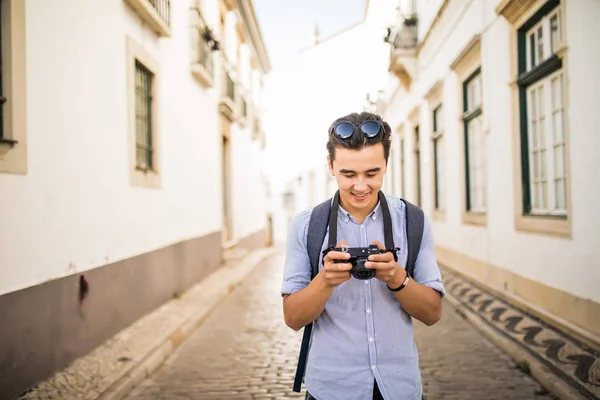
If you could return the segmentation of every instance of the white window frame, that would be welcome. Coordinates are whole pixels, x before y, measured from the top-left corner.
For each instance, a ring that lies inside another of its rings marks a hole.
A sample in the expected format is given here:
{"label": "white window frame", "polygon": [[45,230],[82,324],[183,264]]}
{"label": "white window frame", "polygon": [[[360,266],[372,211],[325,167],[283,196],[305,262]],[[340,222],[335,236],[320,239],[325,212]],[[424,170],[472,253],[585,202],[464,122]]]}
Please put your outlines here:
{"label": "white window frame", "polygon": [[446,192],[445,177],[443,165],[445,164],[445,154],[444,127],[444,111],[443,104],[439,103],[432,111],[432,136],[434,155],[434,209],[438,211],[445,211],[446,207]]}
{"label": "white window frame", "polygon": [[399,173],[400,177],[400,195],[402,198],[406,198],[406,183],[405,162],[406,158],[405,153],[405,139],[402,134],[399,141],[400,163],[399,167],[400,169]]}
{"label": "white window frame", "polygon": [[[567,44],[569,40],[565,17],[566,1],[552,0],[536,2],[523,2],[519,0],[506,0],[502,6],[497,7],[496,12],[506,18],[510,25],[511,80],[510,87],[513,119],[512,126],[514,149],[513,165],[515,173],[514,186],[514,226],[516,231],[532,233],[567,239],[572,239],[571,203],[569,141],[570,134],[568,114],[564,112],[562,120],[562,131],[564,135],[564,171],[559,171],[565,179],[565,189],[559,188],[565,195],[566,215],[539,214],[532,210],[531,176],[530,172],[529,129],[531,118],[528,111],[531,94],[530,86],[539,84],[545,79],[560,71],[563,75],[562,90],[562,106],[565,111],[569,109],[568,81],[569,51]],[[530,33],[538,26],[545,27],[545,60],[532,69]],[[552,41],[551,21],[555,17],[558,21],[558,29],[554,31],[554,40]],[[545,93],[545,99],[550,99],[550,93]],[[557,148],[563,152],[562,145]],[[548,184],[554,184],[551,179]]]}
{"label": "white window frame", "polygon": [[[557,7],[544,17],[536,24],[527,31],[525,35],[526,39],[526,70],[529,71],[537,66],[557,52],[563,45],[563,36],[562,15],[559,7]],[[538,47],[538,34],[540,27],[542,34],[542,57],[540,60],[538,52],[535,53],[536,57],[532,60],[531,38],[534,34],[534,46]],[[555,16],[558,18],[558,41],[554,47],[552,46],[551,21]],[[535,66],[533,63],[535,60]]]}
{"label": "white window frame", "polygon": [[[566,197],[567,171],[565,163],[566,147],[564,120],[564,78],[562,68],[527,88],[528,157],[529,167],[530,200],[531,206],[530,214],[539,215],[558,215],[565,216],[567,212]],[[557,108],[554,100],[553,83],[558,78],[561,98]],[[558,200],[556,187],[557,181],[562,181],[563,189],[563,207],[558,207]],[[555,161],[557,149],[562,149],[562,174],[558,175],[557,166]],[[558,115],[560,127],[560,140],[556,142],[555,121],[554,115]],[[539,97],[540,90],[542,94],[542,103],[537,96],[535,103],[537,110],[533,109],[532,93],[537,92]],[[541,140],[534,140],[534,136],[540,132],[539,126],[543,126]],[[544,174],[534,174],[543,170]]]}
{"label": "white window frame", "polygon": [[3,132],[0,141],[0,174],[6,173],[24,175],[28,174],[27,126],[26,53],[26,2],[22,0],[0,0],[2,8],[1,16],[2,20],[0,26],[2,30],[1,34],[2,56],[2,95],[6,101],[1,105],[3,116],[2,120],[3,126]]}
{"label": "white window frame", "polygon": [[[485,214],[487,210],[487,184],[486,186],[487,172],[486,156],[487,148],[487,134],[485,131],[483,123],[483,80],[481,70],[479,70],[463,82],[465,94],[465,102],[468,108],[464,112],[464,121],[465,137],[468,147],[465,149],[467,153],[466,165],[468,176],[467,186],[469,194],[469,202],[467,212]],[[470,118],[467,117],[478,110],[481,110],[477,116]],[[469,97],[470,87],[474,87],[473,92],[473,98]],[[467,127],[476,126],[475,132]],[[477,167],[477,176],[475,176],[475,164]]]}
{"label": "white window frame", "polygon": [[[159,104],[161,96],[160,92],[161,78],[159,63],[144,47],[128,35],[126,39],[127,57],[127,81],[128,103],[128,120],[130,152],[129,162],[130,176],[130,183],[134,186],[142,186],[157,189],[161,187],[161,131],[160,108]],[[152,89],[152,157],[152,169],[144,170],[137,168],[137,157],[136,153],[137,145],[136,111],[136,83],[135,66],[136,60],[138,61],[154,75]]]}
{"label": "white window frame", "polygon": [[[528,155],[529,169],[530,209],[528,214],[535,215],[567,216],[567,178],[565,124],[564,119],[565,97],[564,73],[562,68],[530,85],[526,90]],[[557,53],[564,45],[561,7],[557,6],[526,32],[526,70],[529,71]],[[532,60],[531,51],[531,35],[537,35],[533,45],[537,45],[538,33],[541,28],[543,39],[543,49],[542,60]],[[553,85],[554,79],[559,79],[560,97],[558,108],[555,108]],[[552,39],[551,20],[557,18],[558,41],[553,44]],[[562,151],[562,171],[557,171],[556,158],[556,151]],[[560,126],[560,140],[555,142],[555,118],[557,114]],[[562,180],[562,206],[560,206],[556,184]],[[537,93],[534,108],[533,93]],[[542,136],[538,137],[541,128]]]}

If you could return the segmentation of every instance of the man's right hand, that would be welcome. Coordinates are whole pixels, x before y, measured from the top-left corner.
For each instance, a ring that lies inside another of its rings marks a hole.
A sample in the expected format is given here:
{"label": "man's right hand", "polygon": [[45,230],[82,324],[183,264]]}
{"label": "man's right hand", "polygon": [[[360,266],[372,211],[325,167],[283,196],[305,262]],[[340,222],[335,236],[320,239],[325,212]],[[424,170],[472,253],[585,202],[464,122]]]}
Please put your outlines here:
{"label": "man's right hand", "polygon": [[[351,278],[350,272],[353,266],[349,263],[335,263],[335,260],[346,260],[350,258],[350,254],[338,251],[330,251],[325,255],[323,268],[319,274],[328,287],[335,287],[347,281]],[[343,247],[347,247],[347,241],[343,240],[338,243],[337,248]]]}

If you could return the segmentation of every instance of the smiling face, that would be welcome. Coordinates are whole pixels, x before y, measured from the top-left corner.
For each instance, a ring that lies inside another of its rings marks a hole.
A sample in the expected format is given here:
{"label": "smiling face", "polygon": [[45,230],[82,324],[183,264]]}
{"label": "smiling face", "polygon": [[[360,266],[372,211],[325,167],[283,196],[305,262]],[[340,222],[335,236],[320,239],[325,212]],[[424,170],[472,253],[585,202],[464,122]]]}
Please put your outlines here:
{"label": "smiling face", "polygon": [[377,143],[373,145],[363,147],[359,150],[337,147],[335,149],[335,157],[333,163],[328,155],[328,163],[331,174],[336,178],[340,194],[340,205],[349,212],[356,219],[361,221],[376,207],[378,200],[378,195],[383,183],[383,178],[387,168],[383,144]]}

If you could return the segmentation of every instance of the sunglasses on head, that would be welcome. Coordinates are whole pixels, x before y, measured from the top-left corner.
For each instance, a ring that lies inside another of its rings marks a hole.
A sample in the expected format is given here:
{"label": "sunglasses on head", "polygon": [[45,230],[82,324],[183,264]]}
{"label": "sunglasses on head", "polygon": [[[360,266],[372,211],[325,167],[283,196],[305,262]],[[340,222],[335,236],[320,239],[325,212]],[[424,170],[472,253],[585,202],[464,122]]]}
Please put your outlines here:
{"label": "sunglasses on head", "polygon": [[372,138],[378,135],[382,129],[382,125],[380,121],[369,120],[363,122],[359,125],[354,124],[346,121],[339,122],[333,125],[332,130],[338,137],[342,139],[346,139],[350,137],[354,134],[356,128],[358,127],[362,134],[368,138]]}

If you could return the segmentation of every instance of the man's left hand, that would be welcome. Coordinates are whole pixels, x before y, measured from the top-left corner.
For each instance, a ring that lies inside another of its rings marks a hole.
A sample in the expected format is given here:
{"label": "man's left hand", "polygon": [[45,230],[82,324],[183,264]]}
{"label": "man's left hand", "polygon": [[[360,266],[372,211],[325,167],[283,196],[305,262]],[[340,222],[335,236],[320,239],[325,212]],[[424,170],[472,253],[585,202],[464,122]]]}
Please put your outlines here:
{"label": "man's left hand", "polygon": [[[403,277],[403,273],[402,268],[398,265],[394,259],[394,256],[392,252],[385,252],[385,253],[370,255],[367,262],[365,263],[365,267],[375,269],[376,271],[376,278],[387,283],[391,283],[395,282],[395,278]],[[380,250],[384,250],[386,248],[378,241],[376,240],[371,243],[376,244]]]}

